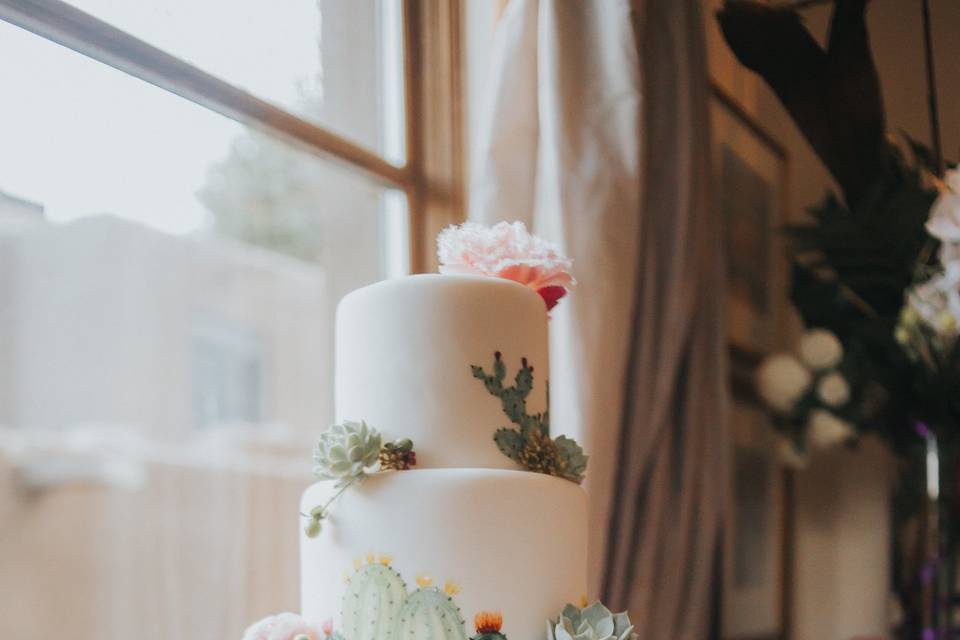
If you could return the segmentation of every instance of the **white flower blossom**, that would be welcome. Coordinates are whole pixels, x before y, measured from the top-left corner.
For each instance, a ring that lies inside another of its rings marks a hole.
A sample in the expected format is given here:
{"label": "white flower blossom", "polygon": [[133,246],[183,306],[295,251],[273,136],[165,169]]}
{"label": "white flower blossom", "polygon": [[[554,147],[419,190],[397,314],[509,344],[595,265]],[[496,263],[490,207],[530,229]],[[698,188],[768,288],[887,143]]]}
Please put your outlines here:
{"label": "white flower blossom", "polygon": [[801,360],[806,366],[815,371],[830,369],[839,363],[843,355],[843,347],[837,336],[827,329],[813,329],[804,333],[800,340],[798,348],[798,354]]}
{"label": "white flower blossom", "polygon": [[758,368],[756,374],[756,381],[758,392],[765,402],[774,409],[783,413],[789,413],[800,398],[810,387],[812,380],[812,375],[795,357],[789,354],[781,353],[768,356]]}
{"label": "white flower blossom", "polygon": [[777,439],[776,452],[778,458],[782,464],[791,469],[796,470],[802,470],[806,468],[809,462],[809,457],[807,453],[799,449],[791,439],[782,436]]}
{"label": "white flower blossom", "polygon": [[941,246],[939,256],[942,263],[946,264],[960,259],[960,170],[954,169],[946,172],[939,194],[931,208],[926,228],[931,235],[941,241]]}
{"label": "white flower blossom", "polygon": [[907,294],[907,305],[909,312],[901,316],[901,325],[912,321],[921,322],[931,329],[940,339],[947,350],[951,347],[960,333],[960,262],[951,262],[945,266],[944,272],[934,276],[925,282],[910,289]]}
{"label": "white flower blossom", "polygon": [[810,412],[808,420],[808,438],[812,446],[823,449],[832,447],[848,441],[856,437],[857,431],[853,425],[825,409],[815,409]]}
{"label": "white flower blossom", "polygon": [[960,170],[954,169],[946,172],[941,190],[931,209],[926,228],[931,235],[945,243],[960,243]]}
{"label": "white flower blossom", "polygon": [[851,392],[849,384],[842,374],[835,372],[831,372],[820,379],[817,386],[817,396],[827,407],[838,408],[844,406],[849,401]]}

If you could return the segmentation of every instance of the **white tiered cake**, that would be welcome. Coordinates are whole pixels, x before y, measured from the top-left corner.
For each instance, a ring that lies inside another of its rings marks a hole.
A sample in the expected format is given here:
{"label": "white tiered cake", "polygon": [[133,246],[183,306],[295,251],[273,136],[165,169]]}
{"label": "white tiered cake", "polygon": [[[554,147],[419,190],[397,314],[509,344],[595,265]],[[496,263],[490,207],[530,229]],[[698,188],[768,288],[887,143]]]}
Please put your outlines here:
{"label": "white tiered cake", "polygon": [[[319,627],[332,618],[346,640],[381,640],[405,635],[410,640],[464,640],[469,633],[464,624],[480,612],[501,612],[504,633],[513,640],[533,640],[544,636],[545,620],[556,617],[566,603],[582,601],[586,590],[586,499],[580,484],[550,474],[527,471],[505,454],[512,440],[494,441],[497,429],[540,421],[547,425],[548,318],[543,299],[532,288],[504,279],[479,276],[422,275],[381,282],[347,295],[338,308],[336,348],[336,422],[363,421],[380,432],[384,442],[409,437],[416,452],[416,469],[372,474],[341,493],[315,537],[301,536],[302,609],[305,620]],[[309,515],[339,492],[332,481],[320,481],[303,494],[302,512]]]}

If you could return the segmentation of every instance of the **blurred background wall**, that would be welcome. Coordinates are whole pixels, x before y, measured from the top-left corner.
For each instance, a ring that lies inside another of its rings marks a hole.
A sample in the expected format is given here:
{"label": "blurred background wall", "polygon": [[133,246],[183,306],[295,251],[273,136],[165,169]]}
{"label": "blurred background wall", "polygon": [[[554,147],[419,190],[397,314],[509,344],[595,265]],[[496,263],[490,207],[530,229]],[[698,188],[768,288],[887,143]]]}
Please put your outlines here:
{"label": "blurred background wall", "polygon": [[[888,498],[893,469],[890,457],[876,442],[866,442],[859,451],[836,451],[813,459],[808,469],[795,473],[792,558],[787,574],[792,637],[796,640],[851,637],[871,632],[880,633],[890,611],[882,594],[889,582],[889,517]],[[713,14],[722,4],[722,0],[704,0],[704,14],[710,77],[786,148],[788,157],[788,220],[801,221],[806,207],[820,199],[827,189],[834,188],[827,173],[769,88],[735,59],[721,36]],[[889,131],[905,131],[918,140],[929,143],[929,135],[921,26],[921,5],[919,0],[874,0],[868,4],[868,21],[873,51],[883,89]],[[931,0],[944,149],[946,156],[956,161],[960,155],[960,88],[953,63],[960,55],[960,15],[953,0]],[[830,12],[830,5],[804,11],[811,31],[824,43]],[[781,337],[784,347],[791,345],[800,325],[791,314],[791,330]]]}

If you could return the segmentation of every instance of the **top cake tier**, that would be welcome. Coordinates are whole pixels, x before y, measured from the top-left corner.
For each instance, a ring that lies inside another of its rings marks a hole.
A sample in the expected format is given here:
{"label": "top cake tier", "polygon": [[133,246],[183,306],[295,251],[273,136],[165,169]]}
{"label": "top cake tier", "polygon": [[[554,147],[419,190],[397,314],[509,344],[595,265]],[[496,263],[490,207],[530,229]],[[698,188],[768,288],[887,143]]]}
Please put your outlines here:
{"label": "top cake tier", "polygon": [[489,393],[482,380],[475,378],[470,367],[476,364],[491,373],[496,353],[500,353],[506,369],[505,386],[511,385],[524,357],[534,370],[533,387],[525,401],[528,414],[547,410],[548,336],[547,315],[543,299],[528,287],[500,278],[430,274],[388,280],[354,291],[342,300],[337,311],[336,336],[335,401],[337,421],[363,420],[380,431],[385,441],[403,437],[413,439],[418,468],[443,467],[517,468],[516,464],[499,451],[492,437],[498,428],[510,425],[500,400]]}

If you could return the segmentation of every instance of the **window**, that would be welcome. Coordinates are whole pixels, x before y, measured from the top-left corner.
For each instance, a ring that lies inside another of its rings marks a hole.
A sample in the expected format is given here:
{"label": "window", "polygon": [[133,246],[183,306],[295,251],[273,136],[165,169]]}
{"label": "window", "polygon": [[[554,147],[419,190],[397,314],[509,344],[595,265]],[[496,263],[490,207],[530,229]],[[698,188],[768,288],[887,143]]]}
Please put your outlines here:
{"label": "window", "polygon": [[[440,0],[192,0],[121,2],[113,0],[0,0],[0,442],[0,473],[17,474],[21,465],[56,465],[22,477],[58,479],[33,502],[2,493],[0,504],[13,505],[0,524],[0,593],[13,594],[23,615],[0,616],[0,636],[23,638],[55,637],[66,623],[79,640],[135,635],[147,627],[163,638],[234,637],[259,614],[296,607],[296,501],[309,476],[309,445],[316,433],[332,419],[333,325],[336,303],[348,291],[386,277],[434,269],[434,234],[462,214],[459,4]],[[131,465],[144,466],[143,483],[126,494],[114,485],[135,486]],[[97,491],[77,490],[92,481]]]}
{"label": "window", "polygon": [[191,339],[191,371],[195,422],[200,428],[230,422],[256,424],[262,421],[263,390],[262,386],[263,364],[262,346],[257,334],[245,328],[235,327],[221,321],[198,317],[193,328]]}
{"label": "window", "polygon": [[[443,17],[442,3],[366,0],[362,2],[299,0],[280,4],[224,1],[119,3],[105,0],[75,0],[71,3],[0,3],[1,74],[6,94],[0,117],[0,189],[6,202],[19,202],[31,225],[10,207],[0,209],[15,267],[6,295],[16,313],[6,314],[9,376],[19,391],[0,412],[0,423],[53,428],[98,421],[138,424],[166,433],[177,432],[198,411],[204,424],[214,417],[186,400],[227,391],[189,388],[199,361],[188,315],[215,316],[260,341],[273,357],[260,382],[262,398],[243,411],[266,421],[325,421],[333,414],[328,391],[331,369],[333,311],[339,298],[353,288],[429,265],[431,233],[458,215],[456,162],[439,177],[430,165],[443,166],[448,158],[431,158],[429,133],[436,132],[435,107],[421,108],[426,74],[423,38],[408,44],[420,20],[433,25]],[[161,407],[151,408],[146,380],[172,390]],[[119,378],[129,386],[125,393],[103,394]],[[445,120],[458,127],[454,96],[445,97],[452,110]],[[307,339],[296,318],[302,318],[319,337]],[[312,368],[301,363],[305,358],[324,364]]]}

